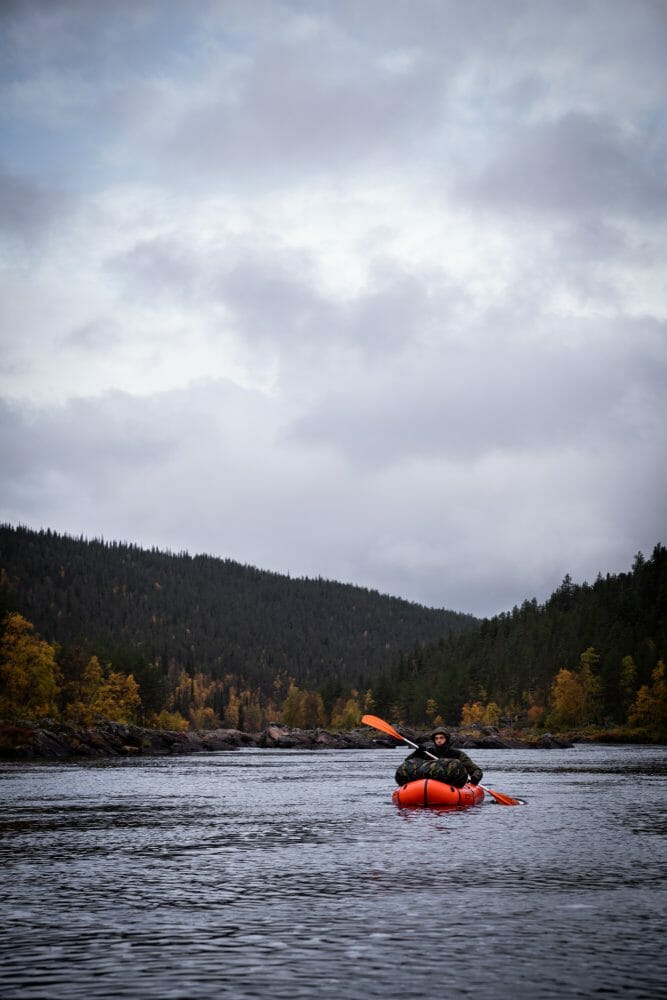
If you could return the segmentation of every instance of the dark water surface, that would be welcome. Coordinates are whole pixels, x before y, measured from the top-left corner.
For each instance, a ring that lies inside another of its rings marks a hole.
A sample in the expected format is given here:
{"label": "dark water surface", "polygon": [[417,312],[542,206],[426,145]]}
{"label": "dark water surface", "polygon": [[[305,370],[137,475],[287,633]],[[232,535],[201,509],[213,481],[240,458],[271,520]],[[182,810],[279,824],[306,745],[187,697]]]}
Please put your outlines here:
{"label": "dark water surface", "polygon": [[528,799],[525,807],[507,808],[491,802],[463,812],[400,811],[390,803],[394,769],[405,754],[400,750],[303,752],[256,750],[188,757],[75,763],[6,763],[0,766],[0,996],[23,998],[302,998],[417,998],[447,995],[502,997],[665,997],[664,919],[666,914],[667,748],[579,746],[565,751],[473,751],[490,787]]}

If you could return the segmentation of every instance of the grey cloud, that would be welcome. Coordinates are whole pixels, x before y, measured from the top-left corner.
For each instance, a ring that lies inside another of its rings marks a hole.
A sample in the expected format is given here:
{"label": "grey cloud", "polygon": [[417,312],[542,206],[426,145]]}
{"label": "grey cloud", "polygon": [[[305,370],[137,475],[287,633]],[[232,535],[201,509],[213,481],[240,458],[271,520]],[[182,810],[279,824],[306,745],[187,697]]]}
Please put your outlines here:
{"label": "grey cloud", "polygon": [[191,304],[196,302],[204,308],[223,306],[237,332],[250,349],[271,344],[276,349],[284,350],[331,334],[332,323],[336,327],[336,309],[323,295],[317,292],[313,263],[307,254],[270,247],[260,250],[250,250],[244,242],[231,238],[222,248],[206,253],[199,247],[185,243],[177,237],[166,236],[138,243],[127,251],[108,260],[106,266],[109,273],[135,298],[144,301],[172,299]]}
{"label": "grey cloud", "polygon": [[334,39],[318,39],[302,44],[276,44],[255,53],[252,61],[235,72],[233,82],[223,76],[219,92],[186,113],[169,140],[167,150],[170,161],[179,161],[223,177],[242,166],[246,172],[276,178],[298,167],[325,171],[358,165],[363,160],[394,151],[404,155],[413,144],[417,148],[429,126],[434,127],[440,105],[443,82],[437,66],[430,61],[397,75],[376,64],[351,39],[340,36]]}
{"label": "grey cloud", "polygon": [[242,250],[236,255],[230,254],[214,263],[215,272],[212,276],[212,291],[216,299],[225,305],[234,316],[242,333],[248,340],[256,342],[299,340],[312,336],[317,339],[319,333],[327,329],[334,310],[315,289],[312,262],[306,254],[286,252],[251,252]]}
{"label": "grey cloud", "polygon": [[249,348],[273,348],[287,367],[296,357],[321,356],[322,349],[353,348],[369,358],[392,355],[412,338],[422,336],[436,321],[440,323],[466,298],[461,291],[449,286],[444,276],[430,277],[430,289],[424,279],[407,272],[392,262],[378,258],[370,267],[370,285],[344,304],[321,291],[314,260],[308,253],[269,245],[258,251],[247,247],[247,241],[231,240],[222,248],[208,254],[174,237],[163,237],[141,243],[107,261],[107,269],[134,297],[144,301],[169,298],[211,306],[223,306],[236,332]]}
{"label": "grey cloud", "polygon": [[[306,174],[351,171],[362,166],[407,171],[415,164],[448,165],[458,150],[448,149],[442,133],[456,116],[459,85],[469,76],[477,113],[498,128],[552,96],[561,83],[545,70],[545,57],[575,58],[575,73],[591,72],[607,57],[622,75],[629,72],[623,25],[651,66],[658,67],[659,10],[638,0],[629,16],[618,3],[602,29],[596,4],[570,5],[566,31],[560,5],[424,3],[408,10],[403,3],[323,4],[307,12],[301,3],[198,5],[187,13],[182,4],[144,2],[116,4],[109,16],[100,19],[86,3],[27,2],[9,15],[16,78],[28,80],[38,67],[76,78],[71,115],[97,138],[84,152],[93,162],[103,148],[153,174],[188,185],[239,183],[244,180],[292,183]],[[490,202],[581,205],[592,194],[594,202],[610,193],[631,205],[664,198],[664,178],[656,166],[601,121],[578,122],[575,117],[515,135],[466,193]],[[316,24],[310,36],[293,35],[289,29],[306,17]],[[595,159],[608,157],[604,173],[595,181]],[[655,67],[645,83],[665,84]],[[494,82],[490,88],[480,68],[488,63]],[[648,143],[649,130],[634,143],[638,148]]]}
{"label": "grey cloud", "polygon": [[578,113],[570,113],[557,120],[522,128],[508,137],[493,160],[471,182],[461,186],[462,192],[473,200],[489,204],[499,209],[523,208],[528,211],[587,214],[602,210],[615,214],[637,213],[649,217],[656,212],[663,214],[667,206],[667,182],[662,151],[651,148],[647,136],[627,135],[613,122]]}
{"label": "grey cloud", "polygon": [[351,341],[361,346],[369,361],[389,358],[411,343],[418,354],[433,338],[437,342],[447,341],[447,329],[456,325],[458,315],[470,305],[469,294],[450,279],[446,273],[409,272],[388,261],[378,258],[370,269],[371,282],[345,310],[345,320]]}
{"label": "grey cloud", "polygon": [[439,293],[436,301],[426,290],[424,282],[394,265],[379,261],[371,270],[372,284],[346,303],[335,302],[317,289],[317,280],[312,261],[304,254],[256,254],[246,253],[215,279],[215,294],[235,316],[240,332],[251,342],[270,342],[286,351],[284,361],[289,362],[291,348],[321,356],[321,350],[338,347],[353,348],[370,357],[382,357],[395,353],[412,337],[423,332],[436,308],[446,311],[446,293]]}
{"label": "grey cloud", "polygon": [[[10,479],[29,468],[75,481],[100,477],[104,482],[112,482],[119,468],[148,473],[169,464],[182,446],[198,438],[243,448],[244,434],[251,427],[255,433],[267,416],[261,396],[250,390],[240,389],[231,383],[219,381],[194,385],[188,389],[165,392],[154,397],[138,397],[119,391],[110,392],[98,398],[71,399],[67,404],[44,407],[0,400],[1,461]],[[32,457],[26,464],[25,455]]]}
{"label": "grey cloud", "polygon": [[122,253],[114,255],[106,261],[105,267],[109,274],[122,282],[125,291],[144,301],[154,301],[156,295],[188,301],[194,299],[207,263],[197,250],[183,243],[182,239],[175,235],[143,240]]}
{"label": "grey cloud", "polygon": [[[532,348],[499,342],[493,351],[449,350],[417,357],[403,357],[361,386],[354,382],[327,395],[311,412],[294,421],[286,432],[299,442],[335,449],[355,463],[367,466],[390,464],[417,457],[469,461],[494,452],[527,454],[540,449],[597,448],[604,442],[623,441],[629,447],[636,436],[656,437],[655,413],[667,414],[661,387],[667,378],[667,354],[664,343],[667,327],[650,321],[629,321],[604,340],[604,352],[547,344]],[[592,333],[582,326],[582,339]]]}
{"label": "grey cloud", "polygon": [[71,330],[63,339],[66,346],[77,348],[87,352],[95,353],[101,351],[107,351],[115,344],[121,343],[122,338],[120,328],[116,323],[108,319],[95,319]]}
{"label": "grey cloud", "polygon": [[[360,160],[406,155],[407,149],[419,150],[436,127],[448,83],[464,57],[472,31],[478,43],[504,24],[492,8],[472,14],[455,4],[443,4],[436,13],[427,5],[417,18],[397,3],[370,4],[366,9],[347,4],[324,4],[309,12],[300,3],[242,4],[199,4],[186,13],[181,3],[119,3],[102,19],[87,3],[28,1],[6,17],[7,55],[17,81],[31,80],[38,70],[59,83],[58,113],[98,134],[97,146],[112,146],[170,175],[177,165],[197,172],[196,183],[245,174],[289,178],[295,167],[325,171],[353,167]],[[49,92],[43,89],[32,113],[48,120]],[[317,25],[309,37],[296,37],[291,29],[304,18]],[[166,80],[177,86],[161,89]]]}
{"label": "grey cloud", "polygon": [[6,170],[0,165],[0,231],[4,230],[5,234],[11,238],[31,241],[37,236],[44,234],[58,215],[69,205],[70,200],[63,192],[48,188],[33,179],[21,176]]}
{"label": "grey cloud", "polygon": [[8,57],[15,65],[45,65],[70,67],[75,63],[91,72],[96,68],[100,73],[113,68],[126,67],[163,51],[181,43],[189,20],[183,17],[182,6],[178,0],[117,0],[100,18],[98,9],[84,0],[18,0],[4,0],[0,7],[0,21]]}
{"label": "grey cloud", "polygon": [[166,424],[153,423],[150,418],[150,406],[123,393],[110,393],[101,400],[76,399],[61,407],[53,407],[46,410],[34,407],[22,407],[17,404],[3,403],[0,413],[3,465],[7,471],[16,473],[26,468],[25,451],[33,457],[33,471],[39,470],[39,475],[55,472],[59,475],[102,474],[106,480],[120,466],[138,469],[163,460],[171,447],[172,432]]}

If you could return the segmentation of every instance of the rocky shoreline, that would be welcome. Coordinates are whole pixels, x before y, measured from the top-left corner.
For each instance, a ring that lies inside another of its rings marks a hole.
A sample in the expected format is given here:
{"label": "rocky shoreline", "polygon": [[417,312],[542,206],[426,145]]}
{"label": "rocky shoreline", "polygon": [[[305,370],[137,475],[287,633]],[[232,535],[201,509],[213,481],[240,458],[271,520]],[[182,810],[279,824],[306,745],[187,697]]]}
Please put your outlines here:
{"label": "rocky shoreline", "polygon": [[[248,733],[232,729],[221,729],[199,732],[180,732],[151,729],[130,724],[104,722],[93,728],[78,728],[68,724],[49,720],[41,723],[29,722],[0,722],[0,759],[11,760],[121,757],[160,755],[181,755],[211,752],[235,751],[244,748],[272,748],[305,750],[390,748],[396,745],[393,740],[364,726],[348,732],[332,732],[322,729],[307,730],[293,729],[280,725],[270,725],[259,733]],[[456,747],[470,749],[562,748],[574,746],[570,740],[548,734],[529,741],[501,734],[492,727],[479,727],[471,731],[452,728],[452,744]],[[424,740],[429,734],[405,730],[410,739]]]}

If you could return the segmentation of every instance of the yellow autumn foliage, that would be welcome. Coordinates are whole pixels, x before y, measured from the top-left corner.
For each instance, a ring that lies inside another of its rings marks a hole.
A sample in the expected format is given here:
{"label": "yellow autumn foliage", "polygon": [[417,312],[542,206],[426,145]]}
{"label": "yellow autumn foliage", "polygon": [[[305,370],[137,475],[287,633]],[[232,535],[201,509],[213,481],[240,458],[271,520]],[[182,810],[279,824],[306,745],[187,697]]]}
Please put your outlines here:
{"label": "yellow autumn foliage", "polygon": [[487,704],[480,701],[476,701],[471,703],[464,703],[461,715],[461,725],[468,726],[476,723],[487,726],[498,726],[501,715],[501,710],[499,705],[493,701]]}
{"label": "yellow autumn foliage", "polygon": [[72,685],[72,695],[65,711],[65,716],[70,721],[85,725],[91,725],[102,718],[118,722],[132,722],[141,703],[138,686],[132,674],[128,675],[109,669],[105,672],[97,657],[93,655],[88,662],[79,681]]}
{"label": "yellow autumn foliage", "polygon": [[661,659],[653,670],[651,684],[644,684],[640,688],[628,716],[628,721],[631,726],[641,726],[654,731],[657,736],[664,736],[667,732],[667,688],[666,669],[664,663]]}
{"label": "yellow autumn foliage", "polygon": [[291,681],[288,690],[287,695],[283,703],[281,713],[282,722],[288,727],[310,729],[325,725],[326,721],[326,714],[323,699],[319,693],[300,688]]}
{"label": "yellow autumn foliage", "polygon": [[56,663],[54,647],[42,639],[35,633],[33,625],[18,613],[9,613],[4,622],[4,632],[0,645],[0,716],[10,719],[16,718],[35,719],[57,714],[57,699],[60,692],[60,674]]}

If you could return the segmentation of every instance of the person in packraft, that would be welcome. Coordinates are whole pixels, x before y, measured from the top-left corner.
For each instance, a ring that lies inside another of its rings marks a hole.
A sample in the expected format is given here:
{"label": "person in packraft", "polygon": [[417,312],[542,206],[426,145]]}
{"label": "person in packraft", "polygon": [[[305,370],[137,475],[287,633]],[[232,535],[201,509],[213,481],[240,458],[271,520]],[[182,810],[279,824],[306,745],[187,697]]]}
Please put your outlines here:
{"label": "person in packraft", "polygon": [[[482,780],[483,772],[465,752],[452,747],[450,733],[442,727],[437,727],[431,734],[432,743],[421,746],[408,756],[396,771],[395,780],[400,785],[421,778],[431,778],[458,787],[463,787],[467,782],[476,785]],[[429,754],[435,756],[438,760],[433,760]]]}

